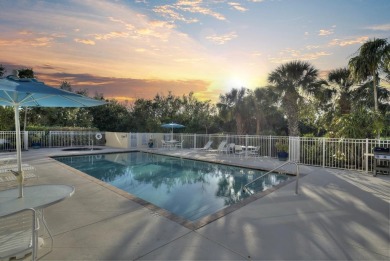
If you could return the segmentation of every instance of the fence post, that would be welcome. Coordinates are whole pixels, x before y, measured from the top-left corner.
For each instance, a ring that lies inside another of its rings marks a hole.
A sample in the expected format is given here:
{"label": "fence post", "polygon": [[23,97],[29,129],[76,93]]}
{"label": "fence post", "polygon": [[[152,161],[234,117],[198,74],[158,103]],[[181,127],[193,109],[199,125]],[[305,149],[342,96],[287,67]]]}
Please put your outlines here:
{"label": "fence post", "polygon": [[322,155],[323,153],[322,158],[323,163],[322,166],[325,167],[325,154],[326,150],[325,147],[326,141],[325,143],[325,138],[321,139],[323,140],[323,151]]}
{"label": "fence post", "polygon": [[366,138],[366,144],[365,148],[366,146],[365,150],[366,148],[365,157],[366,173],[368,173],[368,160],[369,154],[368,156],[369,151],[368,153],[369,148],[368,143],[368,138]]}
{"label": "fence post", "polygon": [[196,149],[196,132],[194,135],[194,149]]}
{"label": "fence post", "polygon": [[29,136],[28,131],[24,131],[24,146],[25,150],[28,150],[28,134]]}
{"label": "fence post", "polygon": [[248,136],[246,133],[245,142],[246,149],[245,152],[245,157],[249,156],[248,155]]}
{"label": "fence post", "polygon": [[271,159],[272,155],[272,153],[271,149],[272,151],[272,146],[271,141],[272,137],[270,134],[268,137],[268,141],[269,149],[268,147],[269,155],[268,155]]}

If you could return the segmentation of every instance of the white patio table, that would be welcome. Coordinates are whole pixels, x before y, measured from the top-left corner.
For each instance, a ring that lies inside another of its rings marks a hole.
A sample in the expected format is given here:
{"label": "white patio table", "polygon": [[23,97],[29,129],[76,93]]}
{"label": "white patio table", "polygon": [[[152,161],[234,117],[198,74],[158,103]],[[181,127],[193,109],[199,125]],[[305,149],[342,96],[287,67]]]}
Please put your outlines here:
{"label": "white patio table", "polygon": [[176,140],[169,140],[165,142],[169,145],[170,150],[171,149],[175,148],[175,145],[180,142]]}
{"label": "white patio table", "polygon": [[44,218],[44,214],[43,209],[49,206],[57,203],[67,198],[71,197],[74,193],[75,189],[73,186],[65,185],[35,185],[24,187],[24,197],[19,199],[19,189],[17,188],[6,190],[0,191],[0,217],[20,211],[20,210],[32,208],[38,211],[40,214],[42,222],[48,233],[52,241],[53,240],[49,229]]}

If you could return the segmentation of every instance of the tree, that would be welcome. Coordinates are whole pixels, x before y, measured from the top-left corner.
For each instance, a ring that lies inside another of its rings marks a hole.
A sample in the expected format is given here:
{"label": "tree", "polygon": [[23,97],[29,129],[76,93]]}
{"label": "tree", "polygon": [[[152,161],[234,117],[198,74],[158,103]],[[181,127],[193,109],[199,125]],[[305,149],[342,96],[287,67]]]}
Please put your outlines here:
{"label": "tree", "polygon": [[5,73],[6,71],[2,64],[0,64],[0,77],[2,77]]}
{"label": "tree", "polygon": [[334,97],[338,106],[338,110],[342,115],[350,113],[351,109],[352,88],[354,83],[350,73],[350,70],[346,68],[335,69],[330,71],[328,75],[328,82],[332,84]]}
{"label": "tree", "polygon": [[357,52],[358,54],[354,57],[350,59],[349,63],[349,67],[351,71],[353,76],[358,82],[373,81],[374,110],[378,113],[378,102],[377,87],[380,81],[380,74],[382,71],[386,71],[389,67],[388,63],[385,62],[388,58],[390,54],[390,45],[388,44],[386,39],[375,39],[369,40],[360,47]]}
{"label": "tree", "polygon": [[317,80],[318,74],[318,70],[311,65],[310,63],[301,61],[292,61],[278,67],[268,75],[268,81],[273,85],[281,100],[281,105],[287,118],[289,135],[292,136],[300,136],[299,125],[299,103],[320,89],[322,85],[326,83],[322,80]]}
{"label": "tree", "polygon": [[278,112],[277,103],[278,96],[274,91],[273,87],[267,86],[268,87],[256,88],[251,94],[251,99],[253,111],[253,115],[256,122],[256,135],[260,135],[262,133],[267,129],[269,129],[270,122],[270,118]]}
{"label": "tree", "polygon": [[130,114],[126,107],[122,105],[117,101],[113,99],[109,101],[106,105],[84,108],[89,111],[90,115],[92,115],[93,122],[93,126],[97,128],[102,131],[125,132],[129,132],[130,130],[131,119]]}
{"label": "tree", "polygon": [[19,78],[34,78],[35,76],[34,77],[34,72],[32,68],[24,68],[22,69],[18,69],[18,72]]}
{"label": "tree", "polygon": [[245,98],[248,93],[248,89],[244,88],[238,89],[233,88],[232,90],[224,95],[219,95],[220,102],[216,104],[220,112],[225,118],[229,119],[234,118],[236,125],[236,133],[239,135],[247,134],[246,133],[247,130],[245,124],[245,119],[248,114],[248,104]]}
{"label": "tree", "polygon": [[73,92],[73,90],[70,83],[66,81],[63,81],[60,86],[60,89],[65,90],[71,92]]}

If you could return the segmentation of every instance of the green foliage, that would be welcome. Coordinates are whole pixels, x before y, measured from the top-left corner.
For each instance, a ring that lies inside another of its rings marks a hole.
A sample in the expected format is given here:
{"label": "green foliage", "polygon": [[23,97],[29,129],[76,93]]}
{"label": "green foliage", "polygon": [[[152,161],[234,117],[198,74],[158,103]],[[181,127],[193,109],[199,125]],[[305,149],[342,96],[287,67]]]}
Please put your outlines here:
{"label": "green foliage", "polygon": [[374,138],[377,133],[376,131],[383,128],[384,124],[384,117],[379,114],[372,111],[369,111],[364,108],[360,108],[350,114],[343,115],[339,118],[335,119],[332,128],[332,130],[327,134],[331,137],[356,138]]}
{"label": "green foliage", "polygon": [[32,68],[23,68],[25,69],[20,69],[18,70],[18,74],[19,78],[34,78],[34,72]]}
{"label": "green foliage", "polygon": [[[381,76],[390,81],[390,47],[386,39],[376,39],[368,41],[360,47],[356,55],[349,62],[349,68],[342,68],[331,70],[328,76],[328,83],[318,78],[318,70],[309,63],[301,61],[294,61],[281,65],[269,74],[268,80],[273,86],[258,88],[252,91],[246,88],[234,89],[220,95],[220,99],[216,105],[208,101],[199,101],[192,92],[180,97],[169,93],[165,95],[158,94],[152,99],[137,99],[130,106],[111,99],[107,105],[88,108],[27,108],[27,130],[91,130],[133,132],[158,132],[169,131],[161,128],[161,123],[176,122],[187,126],[179,132],[198,133],[221,133],[275,135],[293,135],[359,138],[372,138],[378,134],[390,136],[390,90],[380,85]],[[14,130],[14,115],[12,107],[0,107],[0,130]],[[34,77],[34,71],[30,68],[19,70],[20,77]],[[64,81],[59,88],[72,91],[71,83]],[[317,144],[305,149],[320,154]],[[334,155],[338,161],[344,157],[335,150]],[[96,93],[94,98],[104,100],[103,94]],[[0,78],[6,69],[0,64]],[[88,96],[88,92],[84,90],[76,93]],[[22,108],[20,114],[22,118],[26,108]]]}
{"label": "green foliage", "polygon": [[1,77],[5,74],[6,70],[3,66],[4,65],[0,64],[0,77]]}
{"label": "green foliage", "polygon": [[349,63],[349,67],[355,80],[361,83],[364,83],[368,81],[373,81],[373,92],[374,108],[375,112],[378,112],[378,104],[377,87],[379,84],[380,80],[379,76],[381,72],[388,70],[388,64],[386,64],[390,55],[390,45],[388,44],[386,39],[375,39],[375,38],[364,43],[359,49],[356,56],[350,59]]}
{"label": "green foliage", "polygon": [[100,130],[105,131],[131,132],[130,126],[131,120],[128,109],[114,100],[110,100],[106,105],[99,106],[87,108],[92,119],[93,125]]}
{"label": "green foliage", "polygon": [[299,104],[304,100],[311,96],[319,90],[325,82],[317,80],[318,74],[318,70],[309,63],[301,61],[293,61],[284,64],[278,67],[268,75],[268,81],[275,87],[275,91],[279,94],[282,109],[286,116],[288,123],[289,136],[300,136],[299,125]]}
{"label": "green foliage", "polygon": [[96,128],[92,128],[74,127],[70,127],[52,126],[39,126],[29,125],[26,130],[29,131],[44,131],[47,133],[50,131],[98,131],[98,129]]}
{"label": "green foliage", "polygon": [[15,130],[14,121],[14,111],[12,107],[4,107],[0,106],[0,130],[7,131],[11,131]]}
{"label": "green foliage", "polygon": [[276,142],[275,144],[275,148],[276,148],[278,152],[288,152],[289,148],[289,145],[287,143],[279,141],[280,142]]}
{"label": "green foliage", "polygon": [[247,125],[245,121],[247,119],[246,115],[248,115],[250,107],[250,99],[248,98],[249,90],[245,88],[237,89],[233,88],[231,91],[225,94],[221,94],[219,98],[221,102],[217,103],[217,107],[219,110],[221,116],[228,120],[234,120],[236,125],[236,133],[239,135],[247,134]]}

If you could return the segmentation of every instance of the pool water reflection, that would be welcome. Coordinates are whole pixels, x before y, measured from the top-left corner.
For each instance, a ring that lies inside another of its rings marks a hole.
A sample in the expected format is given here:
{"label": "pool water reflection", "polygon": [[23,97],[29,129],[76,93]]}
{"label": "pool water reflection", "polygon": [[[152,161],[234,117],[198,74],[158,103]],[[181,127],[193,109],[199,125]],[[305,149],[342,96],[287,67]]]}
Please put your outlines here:
{"label": "pool water reflection", "polygon": [[[242,192],[242,187],[249,182],[264,174],[264,172],[255,170],[185,159],[140,152],[130,152],[128,153],[102,154],[94,155],[54,157],[59,161],[127,192],[137,197],[147,201],[176,215],[191,221],[195,221],[202,217],[212,214],[226,207],[236,203],[250,195]],[[289,178],[285,175],[272,173],[256,181],[251,188],[257,192],[263,191],[281,183]]]}

